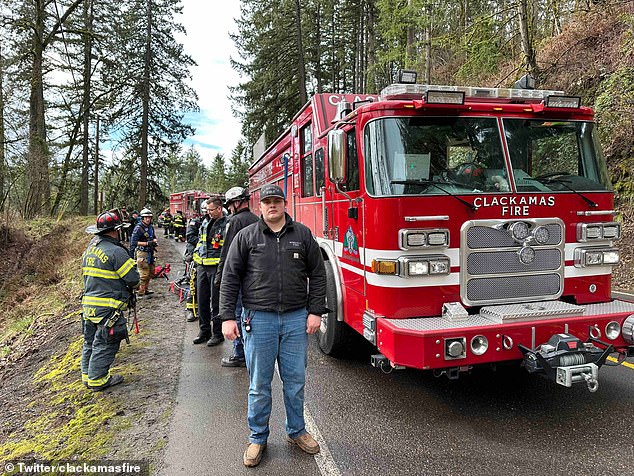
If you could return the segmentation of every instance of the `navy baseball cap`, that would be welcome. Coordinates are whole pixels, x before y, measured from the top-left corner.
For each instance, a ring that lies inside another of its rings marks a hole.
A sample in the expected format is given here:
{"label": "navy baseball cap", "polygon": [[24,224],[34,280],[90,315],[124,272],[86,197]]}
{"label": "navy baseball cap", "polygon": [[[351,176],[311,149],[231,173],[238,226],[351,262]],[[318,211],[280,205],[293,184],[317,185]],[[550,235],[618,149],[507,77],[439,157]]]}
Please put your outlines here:
{"label": "navy baseball cap", "polygon": [[285,196],[283,190],[279,186],[272,184],[268,184],[261,189],[260,194],[259,200],[261,201],[266,198],[273,197],[281,198],[285,200]]}

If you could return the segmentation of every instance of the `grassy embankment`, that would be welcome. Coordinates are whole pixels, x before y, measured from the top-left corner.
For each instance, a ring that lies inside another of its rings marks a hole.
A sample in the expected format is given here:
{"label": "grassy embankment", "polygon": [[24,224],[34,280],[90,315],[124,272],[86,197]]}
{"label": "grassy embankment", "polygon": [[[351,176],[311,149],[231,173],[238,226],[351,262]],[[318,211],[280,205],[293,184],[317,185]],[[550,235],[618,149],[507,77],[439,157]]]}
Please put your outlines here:
{"label": "grassy embankment", "polygon": [[[23,458],[54,460],[77,458],[94,460],[109,453],[109,443],[118,431],[130,424],[126,419],[117,417],[122,414],[123,402],[113,395],[104,396],[87,391],[80,381],[80,360],[82,341],[80,327],[81,255],[91,236],[84,232],[85,226],[94,222],[94,218],[75,218],[57,221],[39,220],[21,224],[11,229],[4,227],[4,252],[0,298],[0,354],[5,372],[3,387],[9,382],[30,379],[27,383],[28,390],[19,396],[19,415],[3,419],[0,435],[0,460],[13,460]],[[44,363],[25,366],[33,346],[39,346],[38,356]],[[134,373],[136,368],[118,368],[127,374]],[[13,369],[26,373],[19,376],[10,374]],[[10,389],[3,388],[8,397]]]}

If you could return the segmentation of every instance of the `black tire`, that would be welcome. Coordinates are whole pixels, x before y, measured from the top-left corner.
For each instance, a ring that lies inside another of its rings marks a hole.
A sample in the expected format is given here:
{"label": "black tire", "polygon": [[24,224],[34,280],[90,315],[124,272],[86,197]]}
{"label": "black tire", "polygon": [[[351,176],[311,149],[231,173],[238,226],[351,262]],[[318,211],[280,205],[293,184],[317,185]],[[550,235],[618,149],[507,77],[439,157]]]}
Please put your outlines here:
{"label": "black tire", "polygon": [[338,315],[337,307],[337,293],[338,291],[332,266],[326,261],[325,265],[326,271],[327,286],[326,295],[326,305],[331,311],[323,317],[320,328],[317,334],[319,347],[322,352],[333,357],[348,357],[350,353],[352,340],[356,337],[355,331],[349,327],[346,323],[337,319]]}

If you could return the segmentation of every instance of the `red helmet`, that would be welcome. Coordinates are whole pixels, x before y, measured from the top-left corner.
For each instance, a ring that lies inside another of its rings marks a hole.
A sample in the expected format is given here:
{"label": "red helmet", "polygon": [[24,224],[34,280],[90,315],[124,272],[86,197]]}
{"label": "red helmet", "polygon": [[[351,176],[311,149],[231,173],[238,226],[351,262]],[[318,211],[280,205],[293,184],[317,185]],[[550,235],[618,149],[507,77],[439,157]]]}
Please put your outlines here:
{"label": "red helmet", "polygon": [[112,230],[116,230],[120,229],[123,225],[121,220],[118,214],[112,211],[107,211],[100,214],[97,218],[96,224],[95,228],[89,227],[91,232],[97,234],[101,234]]}

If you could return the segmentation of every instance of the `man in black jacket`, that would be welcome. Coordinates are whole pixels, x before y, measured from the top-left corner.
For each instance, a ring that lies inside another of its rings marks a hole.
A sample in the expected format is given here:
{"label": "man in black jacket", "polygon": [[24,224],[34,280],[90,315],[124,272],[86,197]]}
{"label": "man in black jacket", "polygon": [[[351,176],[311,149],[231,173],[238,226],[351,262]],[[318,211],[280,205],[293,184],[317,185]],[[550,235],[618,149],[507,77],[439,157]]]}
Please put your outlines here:
{"label": "man in black jacket", "polygon": [[[247,190],[242,187],[237,186],[230,189],[225,193],[225,206],[231,213],[226,226],[224,244],[222,249],[219,263],[214,282],[215,288],[220,289],[222,272],[231,243],[238,232],[247,226],[258,221],[258,217],[249,210],[249,194]],[[246,365],[245,361],[241,325],[242,304],[241,297],[241,293],[239,291],[235,309],[236,323],[238,327],[239,335],[233,342],[233,348],[231,356],[221,358],[221,365],[225,367],[243,367]]]}
{"label": "man in black jacket", "polygon": [[326,277],[321,252],[309,229],[286,214],[284,193],[278,185],[266,185],[260,191],[260,209],[262,216],[259,221],[241,230],[234,239],[227,256],[221,282],[221,312],[223,335],[232,340],[240,336],[234,314],[238,292],[242,289],[242,324],[246,364],[249,371],[248,420],[250,431],[249,443],[243,457],[244,466],[258,466],[267,444],[271,406],[271,385],[276,361],[282,381],[286,414],[287,440],[311,455],[319,452],[319,445],[305,429],[304,412],[304,390],[307,359],[308,335],[316,332],[320,326],[321,315],[325,313]]}

